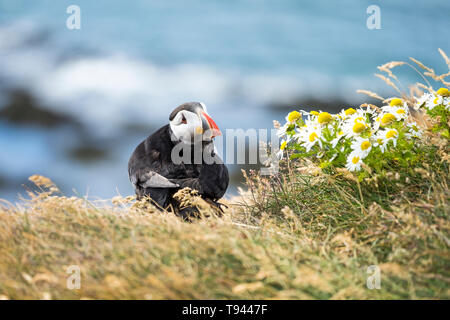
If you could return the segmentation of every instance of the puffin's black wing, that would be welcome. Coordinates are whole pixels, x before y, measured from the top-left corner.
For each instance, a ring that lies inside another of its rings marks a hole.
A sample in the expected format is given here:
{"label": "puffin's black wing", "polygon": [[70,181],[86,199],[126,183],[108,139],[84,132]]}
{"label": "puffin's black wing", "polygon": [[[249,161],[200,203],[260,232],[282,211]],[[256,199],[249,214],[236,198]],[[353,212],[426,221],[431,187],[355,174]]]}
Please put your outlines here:
{"label": "puffin's black wing", "polygon": [[[221,159],[213,151],[214,162],[211,164],[204,163],[201,165],[199,177],[182,179],[171,179],[172,182],[179,184],[180,188],[188,187],[192,189],[198,190],[201,195],[206,198],[209,198],[215,201],[223,197],[227,189],[229,182],[229,175],[227,167],[223,163]],[[206,147],[203,152],[208,152]]]}
{"label": "puffin's black wing", "polygon": [[167,203],[167,198],[169,194],[168,189],[173,189],[180,186],[166,178],[169,172],[169,167],[161,156],[161,152],[171,147],[162,144],[169,142],[167,135],[168,128],[166,125],[150,136],[137,147],[130,158],[128,165],[128,169],[129,177],[135,189],[136,194],[139,198],[145,195],[149,196],[161,206],[164,207]]}
{"label": "puffin's black wing", "polygon": [[203,188],[203,194],[209,198],[216,200],[222,198],[226,191],[228,187],[229,181],[229,175],[227,167],[221,163],[214,163],[216,164],[206,165],[208,164],[203,165],[202,170],[200,176],[202,182]]}

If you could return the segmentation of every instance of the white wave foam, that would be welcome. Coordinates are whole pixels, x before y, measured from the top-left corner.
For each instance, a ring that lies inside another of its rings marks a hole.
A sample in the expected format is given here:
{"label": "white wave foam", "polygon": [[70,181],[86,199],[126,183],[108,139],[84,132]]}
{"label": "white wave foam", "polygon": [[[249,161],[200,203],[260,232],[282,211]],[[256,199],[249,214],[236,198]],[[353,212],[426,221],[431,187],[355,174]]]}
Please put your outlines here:
{"label": "white wave foam", "polygon": [[[0,46],[0,69],[9,81],[28,88],[48,105],[69,113],[95,128],[98,133],[109,133],[124,123],[138,121],[143,123],[160,124],[174,107],[186,101],[204,101],[213,115],[220,107],[227,111],[224,115],[243,110],[249,115],[251,110],[258,107],[258,112],[266,112],[260,107],[275,102],[282,102],[286,103],[302,96],[329,99],[340,95],[349,98],[355,98],[355,90],[372,80],[351,77],[338,78],[305,69],[300,75],[288,75],[277,73],[247,73],[241,70],[220,70],[209,65],[187,63],[169,66],[156,65],[148,61],[127,56],[123,54],[112,54],[101,56],[86,56],[58,62],[58,48],[54,43],[26,46],[25,38],[37,30],[27,25],[19,25],[17,29],[0,27],[0,44],[9,39],[15,39],[15,45]],[[245,117],[249,126],[257,125]],[[223,124],[230,127],[236,124],[231,122]]]}

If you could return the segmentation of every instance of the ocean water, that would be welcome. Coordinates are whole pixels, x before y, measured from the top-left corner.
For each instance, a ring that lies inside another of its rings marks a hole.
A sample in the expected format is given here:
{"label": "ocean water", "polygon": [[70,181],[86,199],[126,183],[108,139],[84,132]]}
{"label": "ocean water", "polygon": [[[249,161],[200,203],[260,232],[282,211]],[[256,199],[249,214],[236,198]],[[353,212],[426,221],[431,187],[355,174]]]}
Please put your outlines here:
{"label": "ocean water", "polygon": [[[7,105],[10,92],[19,88],[31,96],[42,108],[75,119],[79,126],[50,128],[12,123],[0,118],[0,198],[15,199],[28,175],[40,173],[53,178],[67,194],[76,193],[102,197],[133,193],[126,172],[127,159],[136,145],[155,129],[165,124],[171,110],[185,101],[203,101],[220,128],[271,128],[273,118],[282,121],[286,110],[278,110],[274,105],[290,105],[294,108],[309,108],[296,103],[310,98],[329,101],[337,100],[357,104],[365,98],[356,93],[356,89],[369,89],[388,96],[394,94],[383,82],[373,76],[378,65],[394,60],[404,60],[411,56],[443,73],[446,67],[437,50],[441,48],[450,55],[450,2],[442,0],[416,1],[303,1],[296,0],[164,1],[87,1],[50,1],[0,0],[0,109]],[[106,155],[90,161],[74,157],[72,151],[84,145],[99,146]],[[77,4],[81,10],[81,30],[66,29],[67,6]],[[381,12],[381,30],[368,30],[366,8],[372,4],[379,5]],[[411,69],[402,67],[398,73],[405,88],[421,78]]]}

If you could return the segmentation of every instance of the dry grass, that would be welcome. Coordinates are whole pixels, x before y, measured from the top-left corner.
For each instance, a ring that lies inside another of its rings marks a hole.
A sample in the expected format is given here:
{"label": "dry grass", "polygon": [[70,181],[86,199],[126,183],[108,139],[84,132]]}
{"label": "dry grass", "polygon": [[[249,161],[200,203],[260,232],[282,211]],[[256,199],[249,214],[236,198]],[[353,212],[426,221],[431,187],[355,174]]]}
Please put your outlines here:
{"label": "dry grass", "polygon": [[[448,72],[440,74],[436,74],[435,70],[425,65],[417,59],[411,57],[409,58],[415,65],[402,61],[392,61],[377,67],[378,70],[386,74],[386,76],[382,74],[375,74],[375,76],[382,80],[389,86],[395,90],[395,92],[401,95],[403,99],[411,103],[412,106],[415,101],[415,97],[419,97],[425,92],[429,92],[434,91],[430,82],[432,79],[436,84],[447,87],[450,87],[450,82],[445,80],[450,77],[450,60],[444,51],[439,48],[438,50],[448,68]],[[399,87],[403,88],[402,83],[392,70],[401,66],[407,66],[416,72],[425,83],[418,82],[409,87],[409,92],[404,92],[407,90],[400,90]],[[378,94],[368,90],[357,90],[358,93],[367,95],[373,98],[386,101],[380,96]],[[423,70],[422,73],[419,69]]]}
{"label": "dry grass", "polygon": [[[85,298],[104,299],[149,299],[270,298],[329,298],[343,288],[359,287],[369,297],[372,293],[364,289],[364,273],[354,267],[341,265],[335,270],[320,253],[319,247],[309,239],[299,239],[293,232],[268,221],[248,226],[242,218],[242,213],[238,207],[232,207],[222,219],[212,218],[200,220],[194,223],[186,223],[172,215],[119,205],[109,208],[101,209],[80,198],[57,197],[45,192],[37,195],[19,207],[5,207],[0,212],[0,295],[12,299],[30,299],[34,298],[73,299]],[[82,271],[81,289],[77,290],[67,290],[65,268],[70,265],[79,265]],[[352,278],[340,279],[342,268],[351,269]]]}

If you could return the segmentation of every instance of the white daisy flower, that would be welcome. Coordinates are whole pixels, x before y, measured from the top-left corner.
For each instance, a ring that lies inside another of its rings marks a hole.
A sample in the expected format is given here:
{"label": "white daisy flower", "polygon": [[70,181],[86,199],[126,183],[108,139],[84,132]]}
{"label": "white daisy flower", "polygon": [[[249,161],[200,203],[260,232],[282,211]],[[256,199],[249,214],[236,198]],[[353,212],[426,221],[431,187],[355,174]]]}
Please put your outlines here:
{"label": "white daisy flower", "polygon": [[359,136],[361,133],[370,128],[370,125],[363,120],[362,121],[362,117],[355,117],[357,118],[352,118],[348,120],[350,121],[346,121],[342,127],[342,132],[343,130],[345,137],[350,137]]}
{"label": "white daisy flower", "polygon": [[411,122],[413,123],[408,123],[407,126],[409,129],[406,135],[409,138],[419,138],[421,137],[423,132],[422,131],[419,127],[416,122]]}
{"label": "white daisy flower", "polygon": [[366,110],[359,109],[355,112],[348,116],[347,117],[345,121],[347,122],[351,122],[355,123],[358,122],[365,123],[367,119],[367,114],[369,114],[371,113]]}
{"label": "white daisy flower", "polygon": [[376,137],[376,142],[374,143],[374,147],[379,147],[382,153],[384,153],[385,152],[387,148],[387,144],[388,140],[385,139],[385,136],[383,132],[379,132],[377,136]]}
{"label": "white daisy flower", "polygon": [[354,171],[360,171],[361,169],[362,160],[360,156],[358,154],[351,152],[347,159],[346,167],[349,171],[353,172]]}
{"label": "white daisy flower", "polygon": [[444,97],[437,95],[438,96],[433,96],[425,103],[425,107],[429,110],[431,110],[435,108],[435,107],[439,105],[444,104]]}
{"label": "white daisy flower", "polygon": [[[395,98],[390,101],[389,105],[388,105],[381,107],[383,114],[380,121],[381,121],[381,125],[386,125],[388,124],[384,122],[389,122],[393,121],[393,118],[389,118],[391,117],[391,115],[395,116],[396,120],[400,120],[408,118],[409,108],[406,102],[401,99],[397,98]],[[385,116],[384,118],[382,117]]]}
{"label": "white daisy flower", "polygon": [[354,114],[358,111],[352,108],[348,108],[346,109],[342,109],[341,111],[337,116],[340,120],[344,120],[352,116]]}
{"label": "white daisy flower", "polygon": [[388,114],[393,114],[396,118],[398,120],[406,119],[408,116],[409,110],[407,105],[405,103],[405,105],[400,107],[398,106],[386,106],[382,107],[382,110]]}
{"label": "white daisy flower", "polygon": [[354,153],[358,155],[360,155],[361,158],[365,158],[370,152],[372,148],[372,143],[368,140],[370,139],[365,139],[360,137],[356,137],[354,141],[352,142],[351,147]]}
{"label": "white daisy flower", "polygon": [[396,146],[398,137],[398,131],[395,129],[389,128],[380,132],[381,136],[386,142],[393,141],[394,146]]}
{"label": "white daisy flower", "polygon": [[398,120],[396,115],[394,113],[388,112],[383,112],[379,114],[378,115],[374,121],[374,130],[377,131],[380,127],[384,127],[389,125],[393,122]]}
{"label": "white daisy flower", "polygon": [[319,127],[317,126],[307,126],[302,128],[304,130],[302,130],[297,134],[295,136],[300,143],[305,147],[307,152],[309,152],[313,146],[317,143],[318,143],[320,147],[322,147],[321,136],[322,138],[322,133]]}
{"label": "white daisy flower", "polygon": [[429,100],[433,97],[433,95],[429,93],[425,93],[419,98],[415,97],[415,99],[417,102],[416,106],[419,107],[426,103]]}

